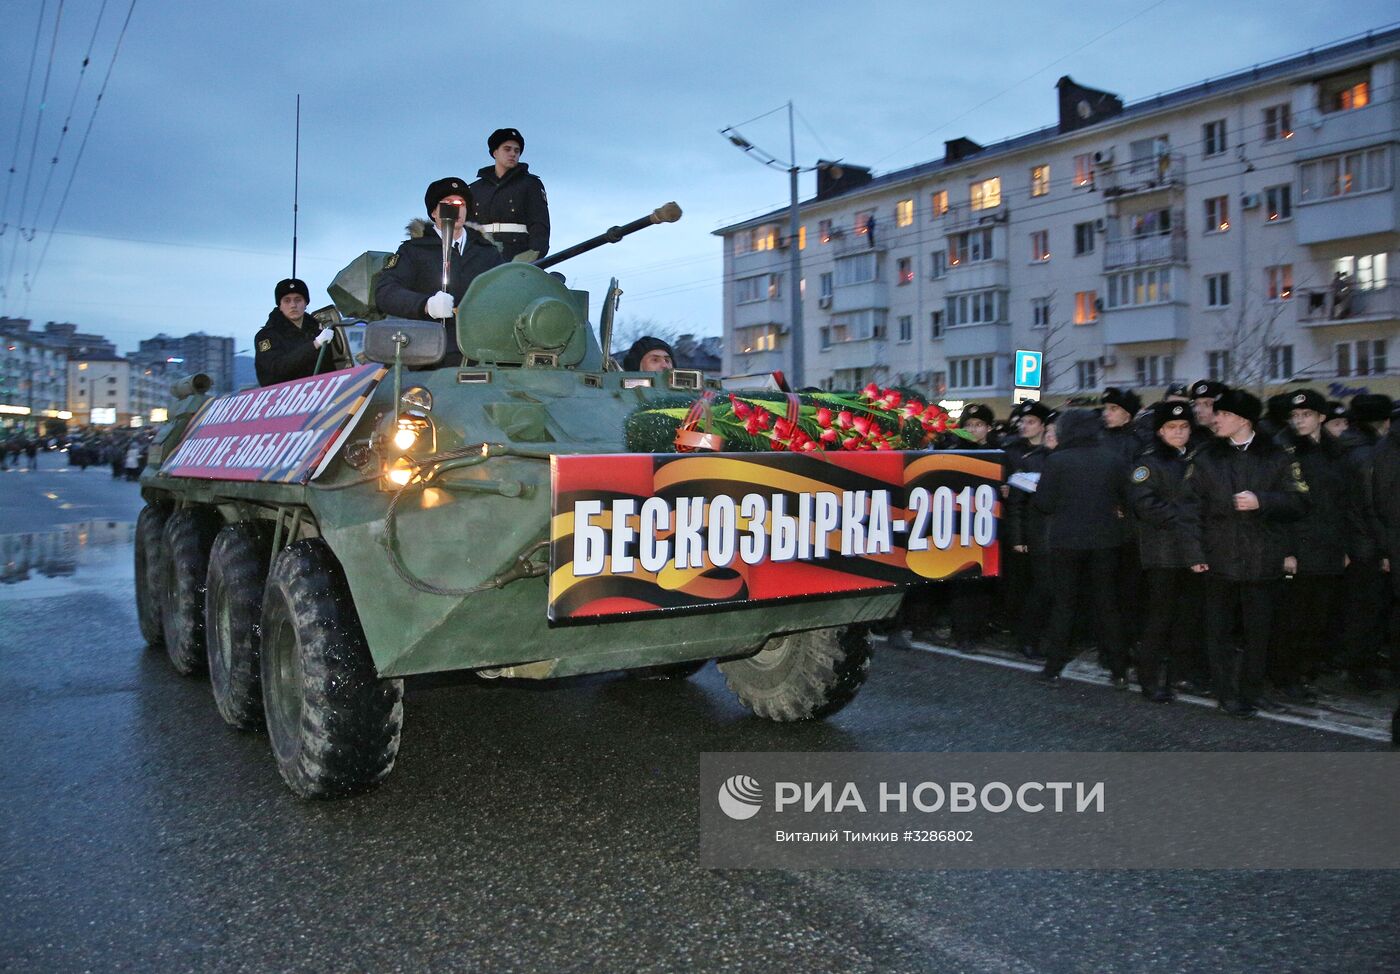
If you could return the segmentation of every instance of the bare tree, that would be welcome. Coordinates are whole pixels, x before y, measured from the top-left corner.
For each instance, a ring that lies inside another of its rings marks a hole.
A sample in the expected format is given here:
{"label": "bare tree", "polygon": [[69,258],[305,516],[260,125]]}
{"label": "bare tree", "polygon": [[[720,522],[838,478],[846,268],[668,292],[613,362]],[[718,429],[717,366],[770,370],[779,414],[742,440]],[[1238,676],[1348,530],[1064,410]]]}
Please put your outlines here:
{"label": "bare tree", "polygon": [[1262,394],[1268,382],[1288,380],[1292,375],[1280,375],[1276,360],[1282,330],[1279,321],[1284,312],[1292,308],[1292,301],[1267,297],[1258,288],[1247,285],[1239,289],[1238,310],[1227,314],[1218,330],[1219,349],[1227,354],[1221,381],[1233,387],[1253,387]]}
{"label": "bare tree", "polygon": [[611,356],[620,360],[637,340],[643,337],[651,337],[659,339],[674,347],[683,332],[675,326],[662,323],[652,318],[634,317],[620,317],[613,325]]}

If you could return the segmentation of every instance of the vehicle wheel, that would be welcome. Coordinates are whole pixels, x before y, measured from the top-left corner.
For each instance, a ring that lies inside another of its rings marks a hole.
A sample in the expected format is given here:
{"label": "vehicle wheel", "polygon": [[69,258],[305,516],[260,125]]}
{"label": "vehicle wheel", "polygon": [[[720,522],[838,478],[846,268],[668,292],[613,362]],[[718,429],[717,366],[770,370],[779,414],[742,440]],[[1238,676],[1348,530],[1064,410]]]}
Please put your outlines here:
{"label": "vehicle wheel", "polygon": [[138,621],[141,634],[148,646],[155,648],[163,645],[162,610],[162,594],[164,582],[163,530],[170,511],[167,507],[147,505],[140,510],[135,531],[135,593]]}
{"label": "vehicle wheel", "polygon": [[205,598],[209,553],[222,522],[217,512],[211,508],[193,507],[175,510],[167,520],[163,533],[164,551],[164,584],[162,590],[162,624],[167,654],[177,673],[188,676],[203,672],[207,664],[205,641]]}
{"label": "vehicle wheel", "polygon": [[268,577],[262,615],[260,665],[266,723],[280,774],[294,793],[305,798],[330,798],[351,794],[379,784],[392,770],[401,738],[403,681],[378,677],[343,572],[323,540],[311,539],[296,542],[277,554]]}
{"label": "vehicle wheel", "polygon": [[871,653],[868,634],[864,628],[841,627],[816,630],[774,637],[754,656],[718,663],[729,687],[756,715],[772,720],[786,722],[825,717],[838,711],[852,700],[867,677]]}
{"label": "vehicle wheel", "polygon": [[263,598],[271,551],[271,536],[264,523],[253,521],[227,525],[217,535],[210,553],[205,601],[205,630],[211,687],[219,713],[231,727],[248,731],[262,724],[263,710],[260,669],[258,659]]}
{"label": "vehicle wheel", "polygon": [[706,659],[651,666],[637,669],[633,673],[637,679],[656,680],[673,680],[678,681],[687,679],[700,671],[710,661]]}

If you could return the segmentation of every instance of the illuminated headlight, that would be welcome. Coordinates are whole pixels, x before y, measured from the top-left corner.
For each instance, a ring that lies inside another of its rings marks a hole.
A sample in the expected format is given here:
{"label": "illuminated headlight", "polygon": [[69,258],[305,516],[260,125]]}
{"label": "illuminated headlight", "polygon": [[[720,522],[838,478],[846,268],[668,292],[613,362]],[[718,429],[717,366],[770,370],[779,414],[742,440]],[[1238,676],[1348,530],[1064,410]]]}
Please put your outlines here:
{"label": "illuminated headlight", "polygon": [[432,426],[431,421],[421,414],[413,412],[405,412],[395,418],[388,437],[394,451],[401,453],[412,451],[433,450]]}
{"label": "illuminated headlight", "polygon": [[388,463],[385,470],[384,477],[391,484],[398,487],[403,487],[411,481],[416,472],[416,465],[410,460],[401,456]]}

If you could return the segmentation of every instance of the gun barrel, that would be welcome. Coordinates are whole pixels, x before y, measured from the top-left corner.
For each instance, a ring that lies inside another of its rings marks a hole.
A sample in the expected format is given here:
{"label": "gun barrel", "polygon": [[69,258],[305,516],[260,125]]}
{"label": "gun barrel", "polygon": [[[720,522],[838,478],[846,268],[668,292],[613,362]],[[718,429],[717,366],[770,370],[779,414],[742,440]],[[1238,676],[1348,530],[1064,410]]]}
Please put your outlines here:
{"label": "gun barrel", "polygon": [[649,214],[622,226],[614,226],[601,234],[534,262],[535,266],[544,269],[609,243],[615,243],[632,233],[654,224],[675,222],[681,218],[682,210],[673,200],[656,209]]}

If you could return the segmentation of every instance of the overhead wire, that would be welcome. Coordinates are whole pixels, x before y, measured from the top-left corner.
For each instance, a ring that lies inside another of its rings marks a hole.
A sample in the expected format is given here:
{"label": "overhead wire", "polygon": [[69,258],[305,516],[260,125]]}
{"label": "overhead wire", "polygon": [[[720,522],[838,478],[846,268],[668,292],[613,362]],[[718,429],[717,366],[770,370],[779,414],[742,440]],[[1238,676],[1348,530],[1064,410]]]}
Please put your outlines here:
{"label": "overhead wire", "polygon": [[64,0],[59,0],[44,78],[40,93],[29,160],[25,168],[25,175],[18,214],[18,230],[0,293],[8,297],[10,293],[10,284],[21,240],[27,243],[33,240],[33,231],[26,232],[23,226],[28,197],[47,98],[48,89],[55,57],[63,12]]}
{"label": "overhead wire", "polygon": [[[70,194],[96,118],[109,83],[134,11],[136,0],[131,0],[101,86],[98,92],[71,170],[37,263],[32,274],[26,282],[26,294],[32,293],[33,286],[43,266],[56,229]],[[26,295],[25,307],[29,302]]]}
{"label": "overhead wire", "polygon": [[24,124],[26,119],[34,68],[38,54],[47,4],[47,0],[43,0],[36,25],[30,63],[26,75],[26,80],[16,132],[11,164],[9,165],[4,201],[0,208],[0,237],[8,228],[8,205],[23,139]]}

